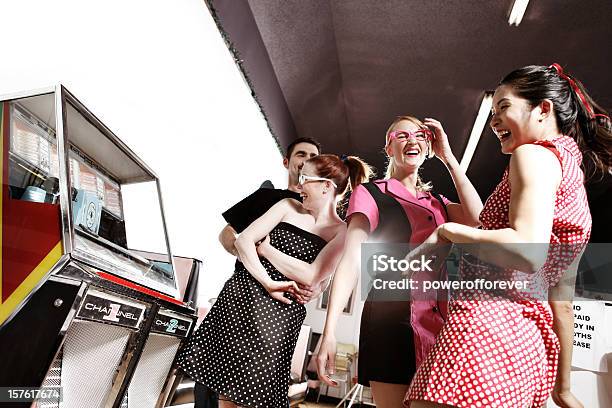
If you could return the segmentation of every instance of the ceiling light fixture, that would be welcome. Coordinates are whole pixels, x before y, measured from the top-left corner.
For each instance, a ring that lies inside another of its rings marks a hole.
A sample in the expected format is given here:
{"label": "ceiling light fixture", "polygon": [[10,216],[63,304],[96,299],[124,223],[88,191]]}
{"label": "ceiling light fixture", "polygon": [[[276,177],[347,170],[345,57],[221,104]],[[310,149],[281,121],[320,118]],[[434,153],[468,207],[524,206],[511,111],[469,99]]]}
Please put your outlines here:
{"label": "ceiling light fixture", "polygon": [[529,0],[514,0],[510,9],[508,21],[509,25],[513,25],[518,26],[522,20],[529,2]]}
{"label": "ceiling light fixture", "polygon": [[468,142],[463,154],[460,164],[460,167],[465,173],[468,168],[485,127],[492,107],[493,96],[493,92],[487,90],[483,96],[480,107],[473,126]]}

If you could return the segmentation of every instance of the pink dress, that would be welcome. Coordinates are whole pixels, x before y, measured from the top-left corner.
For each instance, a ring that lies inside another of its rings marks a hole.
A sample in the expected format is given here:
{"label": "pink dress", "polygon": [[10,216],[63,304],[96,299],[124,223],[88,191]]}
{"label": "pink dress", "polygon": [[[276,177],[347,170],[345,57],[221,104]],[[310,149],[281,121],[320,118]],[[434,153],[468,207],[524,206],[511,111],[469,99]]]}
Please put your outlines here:
{"label": "pink dress", "polygon": [[[514,408],[541,407],[549,397],[555,381],[560,343],[552,328],[553,315],[545,296],[521,294],[520,299],[513,300],[513,294],[508,292],[494,300],[468,300],[460,296],[450,301],[448,318],[433,348],[415,375],[405,399],[405,406],[410,407],[410,401],[422,400],[460,407]],[[553,227],[550,239],[551,246],[546,263],[539,272],[530,276],[535,288],[546,295],[548,287],[556,285],[565,269],[580,252],[589,239],[591,227],[591,218],[584,186],[584,177],[580,167],[582,156],[574,140],[565,135],[551,141],[535,142],[555,152],[560,162],[562,170],[562,182],[556,193]],[[486,202],[480,217],[483,229],[500,229],[509,227],[510,186],[507,169],[501,181]],[[490,271],[462,263],[460,272],[463,279],[493,278]],[[494,278],[500,280],[518,280],[521,272],[508,269],[497,269]],[[571,247],[572,251],[555,251],[554,247]]]}
{"label": "pink dress", "polygon": [[[360,383],[366,385],[371,381],[399,384],[409,384],[418,366],[429,352],[435,341],[435,337],[442,327],[447,308],[447,302],[438,302],[434,295],[433,299],[422,299],[405,302],[374,302],[366,301],[362,315],[360,330],[358,377]],[[391,178],[372,182],[381,192],[399,203],[410,228],[410,235],[406,243],[420,244],[434,231],[437,226],[447,221],[445,206],[451,202],[443,196],[439,196],[444,205],[430,193],[420,192],[415,196],[404,187],[400,181]],[[352,193],[347,214],[347,218],[358,212],[368,219],[371,233],[380,226],[381,217],[388,220],[391,214],[387,213],[380,214],[376,201],[365,187],[361,184]],[[438,275],[441,271],[434,271],[431,276],[424,274],[427,279],[440,279]],[[373,242],[371,234],[369,242]]]}

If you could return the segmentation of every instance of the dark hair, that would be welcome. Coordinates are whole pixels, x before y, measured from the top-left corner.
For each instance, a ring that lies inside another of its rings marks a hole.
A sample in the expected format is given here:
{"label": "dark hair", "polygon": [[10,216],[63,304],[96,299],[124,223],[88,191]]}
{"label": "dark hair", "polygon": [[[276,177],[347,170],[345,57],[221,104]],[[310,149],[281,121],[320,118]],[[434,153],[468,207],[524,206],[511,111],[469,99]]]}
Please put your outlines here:
{"label": "dark hair", "polygon": [[[557,125],[561,133],[574,138],[583,154],[601,171],[609,171],[612,167],[612,136],[610,120],[608,112],[602,108],[590,97],[581,83],[563,72],[560,68],[531,65],[515,70],[502,79],[499,85],[507,85],[512,87],[518,96],[527,100],[532,107],[539,105],[545,98],[552,101]],[[578,91],[571,86],[577,87]]]}
{"label": "dark hair", "polygon": [[301,137],[296,139],[287,146],[285,158],[289,159],[291,156],[296,145],[300,143],[308,143],[315,146],[317,149],[319,155],[321,152],[321,144],[317,141],[314,139],[307,137]]}
{"label": "dark hair", "polygon": [[373,174],[372,168],[365,162],[356,156],[349,156],[341,158],[333,154],[323,154],[310,159],[306,162],[313,164],[316,170],[317,176],[332,179],[337,186],[336,194],[342,194],[346,193],[350,186],[350,191],[358,185],[368,180]]}

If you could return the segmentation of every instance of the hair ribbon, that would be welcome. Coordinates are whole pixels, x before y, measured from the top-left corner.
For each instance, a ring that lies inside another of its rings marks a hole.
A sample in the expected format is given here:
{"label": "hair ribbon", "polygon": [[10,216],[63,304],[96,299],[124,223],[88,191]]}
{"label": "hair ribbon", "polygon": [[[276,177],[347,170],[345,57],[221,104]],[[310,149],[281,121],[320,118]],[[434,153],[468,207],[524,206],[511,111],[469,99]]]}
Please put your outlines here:
{"label": "hair ribbon", "polygon": [[591,119],[596,119],[597,117],[601,117],[606,119],[610,122],[610,116],[603,114],[596,114],[593,109],[591,105],[587,100],[580,88],[572,78],[566,74],[564,72],[563,68],[557,63],[553,63],[547,68],[554,69],[560,77],[567,81],[572,89],[581,101],[590,115]]}

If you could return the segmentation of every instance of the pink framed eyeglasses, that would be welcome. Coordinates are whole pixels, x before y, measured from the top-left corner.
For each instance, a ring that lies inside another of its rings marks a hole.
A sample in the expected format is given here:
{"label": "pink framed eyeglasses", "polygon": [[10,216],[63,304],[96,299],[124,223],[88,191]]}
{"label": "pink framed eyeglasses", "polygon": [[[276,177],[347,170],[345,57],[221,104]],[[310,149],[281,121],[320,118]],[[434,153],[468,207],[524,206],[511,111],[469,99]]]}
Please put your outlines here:
{"label": "pink framed eyeglasses", "polygon": [[389,132],[389,136],[387,144],[388,146],[394,138],[400,141],[408,140],[409,138],[414,137],[418,141],[425,141],[431,139],[433,136],[433,132],[429,129],[419,129],[413,132],[401,130],[397,130]]}

